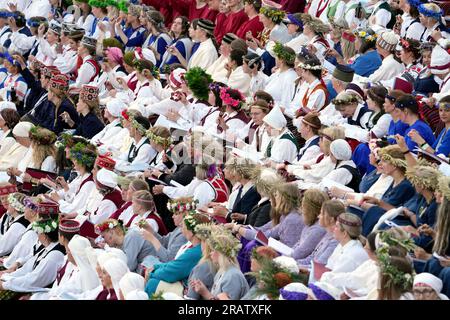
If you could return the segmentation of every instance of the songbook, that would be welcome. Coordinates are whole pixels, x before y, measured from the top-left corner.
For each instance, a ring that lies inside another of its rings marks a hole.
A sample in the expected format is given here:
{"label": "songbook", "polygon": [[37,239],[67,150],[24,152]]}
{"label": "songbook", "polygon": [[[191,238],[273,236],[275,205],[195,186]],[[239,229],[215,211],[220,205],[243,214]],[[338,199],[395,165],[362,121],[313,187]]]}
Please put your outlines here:
{"label": "songbook", "polygon": [[413,152],[417,153],[418,157],[423,158],[428,161],[439,165],[443,163],[446,164],[450,164],[449,160],[444,157],[441,157],[434,154],[421,149],[416,147],[413,151]]}
{"label": "songbook", "polygon": [[326,266],[327,265],[316,262],[313,258],[313,260],[314,278],[318,281],[319,281],[323,273],[330,271],[330,269],[326,268]]}
{"label": "songbook", "polygon": [[293,249],[279,241],[271,237],[268,240],[268,246],[274,249],[281,254],[285,256],[291,256]]}
{"label": "songbook", "polygon": [[166,117],[164,115],[160,115],[154,125],[155,126],[162,126],[168,128],[176,129],[188,132],[188,129],[187,129],[176,122],[170,120]]}
{"label": "songbook", "polygon": [[[58,175],[55,173],[37,169],[29,168],[25,169],[25,173],[29,174],[31,177],[35,179],[48,178],[51,180],[55,180],[56,179]],[[24,191],[28,192],[32,190],[33,185],[29,182],[24,182],[22,187]]]}
{"label": "songbook", "polygon": [[146,163],[137,163],[133,164],[125,163],[118,163],[117,165],[116,163],[115,169],[118,171],[127,173],[128,172],[132,172],[139,171],[143,172],[144,171],[152,168],[153,167]]}
{"label": "songbook", "polygon": [[262,231],[258,231],[255,237],[255,240],[261,244],[261,245],[266,246],[268,245],[269,240]]}
{"label": "songbook", "polygon": [[163,186],[168,186],[168,184],[167,183],[163,181],[153,177],[148,177],[150,178],[146,178],[149,180],[157,183],[158,184],[165,185]]}
{"label": "songbook", "polygon": [[264,158],[262,154],[257,152],[247,152],[237,148],[233,148],[231,151],[231,153],[237,156],[242,158],[246,158],[251,160],[254,162],[262,164]]}

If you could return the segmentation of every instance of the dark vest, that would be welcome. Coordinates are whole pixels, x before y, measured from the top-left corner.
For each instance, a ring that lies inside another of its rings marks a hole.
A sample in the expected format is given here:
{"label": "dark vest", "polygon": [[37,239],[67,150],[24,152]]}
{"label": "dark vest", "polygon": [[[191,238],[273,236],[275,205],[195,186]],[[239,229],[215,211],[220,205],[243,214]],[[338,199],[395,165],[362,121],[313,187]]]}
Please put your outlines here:
{"label": "dark vest", "polygon": [[137,148],[135,148],[135,144],[133,142],[132,145],[130,147],[128,154],[128,158],[127,158],[130,163],[134,161],[134,160],[137,156],[141,147],[146,144],[149,144],[149,140],[146,138],[143,144],[142,144]]}
{"label": "dark vest", "polygon": [[353,189],[353,190],[358,191],[361,180],[361,175],[358,169],[353,167],[349,165],[344,165],[339,168],[343,168],[349,171],[352,175],[352,179],[346,186]]}
{"label": "dark vest", "polygon": [[320,137],[315,137],[317,138],[313,139],[305,149],[301,151],[300,152],[297,157],[297,160],[300,160],[304,154],[308,149],[309,147],[313,146],[317,146],[319,145]]}
{"label": "dark vest", "polygon": [[360,109],[356,120],[354,120],[351,118],[347,118],[348,125],[349,124],[354,125],[362,128],[362,126],[360,122],[365,113],[370,112],[372,112],[367,108],[369,107],[365,106]]}

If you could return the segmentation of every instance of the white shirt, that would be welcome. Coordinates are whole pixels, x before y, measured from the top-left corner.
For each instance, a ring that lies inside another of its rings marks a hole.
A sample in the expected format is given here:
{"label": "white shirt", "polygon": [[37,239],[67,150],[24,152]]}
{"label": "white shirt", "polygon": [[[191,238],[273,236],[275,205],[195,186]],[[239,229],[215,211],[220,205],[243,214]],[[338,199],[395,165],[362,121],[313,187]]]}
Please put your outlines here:
{"label": "white shirt", "polygon": [[[3,281],[3,289],[21,292],[33,292],[38,291],[52,282],[56,279],[57,271],[63,266],[64,260],[64,255],[59,251],[55,250],[50,252],[58,243],[56,242],[51,244],[43,250],[46,251],[38,257],[38,254],[28,261],[20,268],[12,273],[4,274],[1,278]],[[38,258],[41,259],[36,268],[33,268],[35,262]]]}
{"label": "white shirt", "polygon": [[379,9],[380,5],[387,1],[378,1],[373,7],[372,15],[369,19],[370,22],[370,18],[375,17],[374,22],[370,25],[373,27],[380,29],[382,28],[385,29],[391,18],[391,12],[388,11],[384,9]]}
{"label": "white shirt", "polygon": [[26,230],[26,227],[17,222],[13,223],[23,217],[23,213],[15,218],[10,222],[10,226],[6,232],[6,233],[1,236],[0,241],[0,256],[4,256],[10,254]]}
{"label": "white shirt", "polygon": [[294,81],[299,77],[293,69],[288,69],[288,70],[281,72],[279,70],[274,73],[270,76],[264,91],[271,94],[276,104],[277,104],[281,107],[289,106],[294,93],[295,85]]}
{"label": "white shirt", "polygon": [[59,71],[63,74],[69,74],[75,71],[77,64],[77,62],[78,56],[76,51],[69,49],[71,50],[67,50],[61,54],[59,54],[53,62],[53,65],[58,68]]}
{"label": "white shirt", "polygon": [[103,199],[100,203],[96,211],[90,214],[89,217],[90,222],[95,225],[95,224],[99,224],[106,220],[107,219],[118,209],[115,204],[111,200],[105,199]]}
{"label": "white shirt", "polygon": [[206,72],[211,75],[213,81],[220,82],[224,82],[224,84],[227,80],[227,71],[225,67],[226,65],[229,61],[228,57],[223,56],[225,55],[220,55],[218,59],[213,62],[207,69]]}
{"label": "white shirt", "polygon": [[78,18],[77,25],[78,27],[83,28],[86,32],[90,32],[91,29],[95,19],[94,15],[90,13],[85,19],[82,15],[79,19]]}
{"label": "white shirt", "polygon": [[12,32],[10,37],[11,43],[9,50],[12,52],[16,51],[23,55],[30,50],[33,46],[36,40],[36,36],[28,36],[18,32],[21,30],[17,30],[19,31]]}
{"label": "white shirt", "polygon": [[28,259],[32,257],[33,253],[33,246],[37,243],[38,239],[38,235],[32,228],[30,224],[22,235],[20,239],[15,246],[13,250],[9,255],[3,262],[3,266],[8,269],[15,263],[18,262],[23,265]]}
{"label": "white shirt", "polygon": [[290,131],[286,128],[281,134],[273,139],[271,151],[271,155],[270,159],[275,162],[280,163],[287,161],[291,163],[296,160],[297,152],[297,148],[295,144],[291,140],[287,139],[279,139],[286,133]]}
{"label": "white shirt", "polygon": [[200,67],[205,70],[215,62],[218,58],[218,54],[216,49],[211,39],[207,39],[206,41],[201,42],[197,50],[191,57],[188,63],[188,69],[195,67]]}
{"label": "white shirt", "polygon": [[401,29],[400,33],[401,37],[406,39],[410,38],[411,39],[420,40],[421,36],[425,30],[425,28],[420,22],[415,22],[415,19],[412,18],[409,14],[410,13],[405,12],[402,16],[403,21],[401,25]]}
{"label": "white shirt", "polygon": [[[320,110],[325,105],[326,99],[326,95],[324,91],[320,89],[314,90],[317,86],[322,83],[317,79],[310,84],[302,85],[300,90],[306,90],[304,91],[300,91],[299,98],[300,106],[306,109],[306,111],[311,110]],[[303,106],[303,99],[306,95],[307,104]]]}
{"label": "white shirt", "polygon": [[48,17],[48,16],[51,11],[51,6],[49,1],[47,0],[32,0],[30,4],[27,6],[25,6],[23,12],[27,20],[33,17],[39,16]]}
{"label": "white shirt", "polygon": [[173,199],[183,197],[192,197],[199,202],[198,205],[201,206],[205,205],[210,202],[214,200],[215,196],[215,193],[213,189],[210,184],[205,181],[200,180],[195,178],[187,185],[182,187],[178,187],[164,186],[163,191],[169,198]]}
{"label": "white shirt", "polygon": [[58,55],[56,51],[57,44],[50,45],[48,41],[44,38],[38,38],[39,48],[38,46],[38,51],[36,55],[36,59],[43,63],[44,65],[48,66],[52,66],[54,62]]}
{"label": "white shirt", "polygon": [[249,97],[253,97],[256,92],[265,88],[269,79],[269,76],[260,71],[255,75],[252,75],[250,82],[249,91]]}
{"label": "white shirt", "polygon": [[336,247],[332,254],[329,258],[327,263],[326,268],[331,270],[331,272],[350,272],[354,270],[369,258],[360,241],[358,240],[351,240],[343,246],[340,244]]}
{"label": "white shirt", "polygon": [[80,88],[81,88],[83,84],[88,84],[92,78],[93,78],[96,73],[96,69],[92,64],[87,62],[87,60],[93,59],[93,57],[89,55],[83,58],[83,63],[79,69],[78,71],[78,75],[75,83],[71,85],[71,87]]}
{"label": "white shirt", "polygon": [[[153,149],[149,143],[144,143],[148,140],[147,139],[146,137],[142,137],[137,144],[134,140],[133,144],[134,146],[134,150],[138,149],[138,152],[131,164],[144,163],[148,163],[156,156],[157,152]],[[127,152],[122,154],[120,157],[119,161],[126,162],[128,162],[128,150]]]}
{"label": "white shirt", "polygon": [[361,77],[355,74],[356,80],[360,81],[366,79],[367,79],[371,82],[381,81],[384,80],[388,80],[397,76],[403,72],[405,68],[403,64],[395,60],[393,55],[391,54],[382,60],[382,64],[376,71],[367,78]]}
{"label": "white shirt", "polygon": [[301,165],[305,164],[310,161],[317,158],[321,153],[319,145],[309,145],[313,142],[312,141],[318,138],[318,136],[314,135],[314,136],[305,141],[305,143],[303,147],[299,150],[298,154],[300,154],[304,152],[302,156],[299,161],[295,161],[294,164]]}
{"label": "white shirt", "polygon": [[120,119],[116,117],[112,122],[108,124],[97,134],[91,138],[92,143],[105,145],[108,150],[110,148],[118,150],[120,147],[125,136],[128,135],[128,130],[120,126]]}
{"label": "white shirt", "polygon": [[0,31],[0,45],[3,46],[7,39],[8,40],[11,35],[11,30],[7,31],[5,31],[9,29],[8,25],[5,25]]}
{"label": "white shirt", "polygon": [[[60,212],[64,214],[75,213],[79,215],[83,215],[86,211],[87,203],[89,196],[96,188],[94,181],[89,181],[85,183],[77,193],[78,188],[74,190],[70,188],[68,194],[63,193],[64,197],[63,199],[58,201],[59,205]],[[80,177],[75,178],[73,182],[77,180],[76,184],[79,183],[78,186],[82,184],[80,183],[85,179],[91,174],[88,173]]]}
{"label": "white shirt", "polygon": [[132,221],[130,225],[130,228],[138,229],[139,230],[140,229],[139,224],[139,223],[141,220],[145,220],[151,227],[154,232],[157,233],[158,233],[159,229],[159,227],[156,221],[152,218],[148,218],[148,217],[152,212],[150,211],[148,211],[141,215],[137,215]]}

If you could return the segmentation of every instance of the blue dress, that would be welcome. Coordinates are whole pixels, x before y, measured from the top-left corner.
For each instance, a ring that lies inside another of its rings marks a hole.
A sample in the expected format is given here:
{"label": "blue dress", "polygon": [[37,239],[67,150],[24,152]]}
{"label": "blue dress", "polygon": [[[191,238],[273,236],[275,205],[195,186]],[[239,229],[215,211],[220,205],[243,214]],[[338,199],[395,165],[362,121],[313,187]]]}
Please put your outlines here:
{"label": "blue dress", "polygon": [[[141,47],[145,40],[145,33],[146,29],[144,27],[140,26],[139,27],[135,29],[130,26],[124,29],[124,33],[126,36],[128,40],[125,44],[124,42],[125,47],[125,51],[129,51],[133,49],[135,47]],[[116,36],[116,39],[123,43],[122,39],[118,36]]]}
{"label": "blue dress", "polygon": [[87,139],[91,139],[93,137],[102,130],[103,130],[104,126],[104,125],[96,115],[91,112],[85,116],[81,115],[79,119],[80,120],[75,132],[74,135],[77,135],[82,136]]}
{"label": "blue dress", "polygon": [[421,120],[418,120],[406,130],[405,135],[405,141],[410,151],[412,151],[416,148],[417,144],[408,136],[408,133],[413,129],[415,129],[426,142],[431,146],[433,146],[435,142],[435,137],[430,127],[425,122]]}
{"label": "blue dress", "polygon": [[[395,207],[399,207],[404,205],[415,193],[415,189],[407,179],[403,179],[398,185],[394,187],[394,181],[390,186],[383,195],[381,200]],[[378,206],[373,206],[364,213],[362,220],[363,226],[362,235],[367,236],[372,230],[380,218],[380,217],[387,211]]]}
{"label": "blue dress", "polygon": [[164,282],[174,283],[178,281],[186,282],[193,268],[195,267],[202,256],[201,245],[200,244],[188,249],[176,259],[166,263],[158,264],[154,265],[154,269],[150,275],[147,283],[145,287],[145,290],[149,297],[154,293],[155,293],[160,281],[166,281]]}
{"label": "blue dress", "polygon": [[366,173],[362,178],[359,187],[359,191],[362,193],[366,193],[375,182],[380,178],[381,174],[377,173],[377,171],[375,170],[370,171],[372,172]]}
{"label": "blue dress", "polygon": [[442,154],[447,157],[449,156],[450,152],[450,137],[449,130],[445,129],[440,132],[440,133],[438,137],[432,147],[435,151],[435,154]]}
{"label": "blue dress", "polygon": [[[388,131],[388,136],[393,136],[397,134],[404,136],[406,131],[409,127],[407,124],[399,120],[396,122],[395,122],[392,120],[391,120]],[[392,138],[389,138],[387,139],[390,144],[396,144],[396,140]]]}
{"label": "blue dress", "polygon": [[362,176],[373,171],[376,168],[370,164],[369,157],[370,153],[370,149],[367,143],[360,143],[355,149],[352,156],[352,159],[356,165],[361,175]]}
{"label": "blue dress", "polygon": [[380,56],[376,50],[372,50],[374,51],[369,51],[358,57],[353,63],[349,65],[355,72],[357,74],[364,77],[368,77],[378,69],[382,65],[382,60]]}

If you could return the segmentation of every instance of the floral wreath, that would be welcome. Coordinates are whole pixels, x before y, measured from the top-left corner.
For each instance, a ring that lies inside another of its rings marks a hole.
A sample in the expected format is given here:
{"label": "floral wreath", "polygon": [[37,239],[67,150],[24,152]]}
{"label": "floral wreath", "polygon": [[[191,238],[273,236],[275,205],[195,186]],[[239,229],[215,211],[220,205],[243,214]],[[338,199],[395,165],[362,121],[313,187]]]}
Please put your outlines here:
{"label": "floral wreath", "polygon": [[171,212],[176,213],[188,212],[197,208],[198,200],[196,200],[190,199],[186,201],[182,201],[179,199],[170,199],[167,204],[167,207]]}
{"label": "floral wreath", "polygon": [[450,201],[450,177],[445,176],[441,176],[438,181],[438,187],[437,189],[443,194],[446,199]]}
{"label": "floral wreath", "polygon": [[385,244],[376,250],[377,257],[381,268],[380,268],[382,273],[390,278],[387,283],[388,286],[392,282],[397,285],[401,285],[404,289],[408,289],[413,285],[414,271],[413,274],[406,273],[401,271],[390,263],[389,246],[400,246],[404,248],[409,251],[415,247],[414,243],[412,239],[401,240],[393,237],[387,232],[381,232],[380,237],[381,241]]}
{"label": "floral wreath", "polygon": [[231,89],[223,86],[220,90],[220,98],[221,98],[224,105],[226,105],[230,106],[234,108],[238,108],[242,104],[245,99],[245,98],[239,90],[235,90],[239,95],[240,96],[239,100],[233,99],[227,91]]}
{"label": "floral wreath", "polygon": [[430,17],[434,19],[439,21],[443,14],[442,8],[439,12],[436,12],[425,7],[423,2],[418,7],[418,12],[427,17]]}
{"label": "floral wreath", "polygon": [[38,234],[49,233],[58,229],[58,224],[59,222],[57,218],[56,220],[50,219],[44,219],[46,220],[41,220],[33,222],[32,226],[33,230],[37,232]]}
{"label": "floral wreath", "polygon": [[135,118],[130,117],[132,127],[139,131],[141,134],[145,135],[147,131],[147,129],[145,129],[143,125],[142,125],[134,119]]}
{"label": "floral wreath", "polygon": [[274,47],[273,50],[273,51],[278,58],[292,64],[295,60],[295,53],[292,53],[288,51],[284,45],[279,42],[276,42]]}
{"label": "floral wreath", "polygon": [[[57,137],[56,137],[55,133],[46,129],[39,126],[33,126],[30,130],[29,135],[31,139],[36,141],[38,145],[39,144],[46,145],[50,145],[54,143],[55,142]],[[46,133],[42,132],[41,128],[42,129],[44,129],[48,132]]]}
{"label": "floral wreath", "polygon": [[80,164],[90,167],[94,165],[96,158],[96,154],[94,154],[90,152],[86,152],[86,145],[80,142],[77,142],[70,150],[70,155],[72,159],[76,161]]}
{"label": "floral wreath", "polygon": [[195,218],[197,217],[195,216],[202,216],[206,217],[210,222],[210,218],[208,215],[196,212],[195,210],[190,210],[186,215],[183,220],[185,224],[187,229],[195,234],[195,230],[196,226],[202,224],[206,222],[201,222]]}
{"label": "floral wreath", "polygon": [[378,36],[374,33],[375,34],[369,34],[367,31],[363,30],[358,30],[360,31],[355,31],[354,34],[358,37],[366,41],[371,42],[376,41],[377,37]]}
{"label": "floral wreath", "polygon": [[111,219],[102,223],[95,225],[95,231],[97,234],[101,234],[103,232],[107,230],[111,230],[121,225],[119,223],[117,220]]}
{"label": "floral wreath", "polygon": [[164,138],[155,134],[152,132],[148,130],[146,132],[146,136],[151,140],[160,145],[167,147],[171,144],[172,140],[171,137]]}
{"label": "floral wreath", "polygon": [[7,199],[8,199],[9,206],[10,204],[16,211],[23,212],[25,211],[25,206],[16,198],[16,194],[19,194],[17,193],[11,193],[13,194],[9,194]]}
{"label": "floral wreath", "polygon": [[[230,258],[236,257],[240,250],[241,250],[242,246],[241,242],[236,238],[233,235],[230,231],[226,229],[221,228],[219,229],[215,229],[211,230],[210,236],[207,240],[208,245],[215,251],[217,251]],[[223,241],[223,237],[226,237],[230,240],[229,243]]]}
{"label": "floral wreath", "polygon": [[[416,166],[407,169],[405,176],[410,181],[413,186],[420,186],[428,190],[433,190],[433,191],[437,188],[439,179],[440,175],[441,176],[440,172],[432,167],[428,166]],[[416,172],[423,172],[425,176],[418,176]]]}
{"label": "floral wreath", "polygon": [[302,62],[301,61],[298,65],[298,67],[299,67],[306,70],[321,70],[323,69],[321,65],[314,65],[306,64]]}
{"label": "floral wreath", "polygon": [[275,8],[261,7],[259,11],[259,13],[263,14],[269,18],[275,23],[277,24],[281,22],[284,18],[286,14],[284,11],[280,10]]}
{"label": "floral wreath", "polygon": [[336,98],[332,100],[332,103],[335,105],[346,105],[355,103],[359,103],[359,101],[358,97],[354,95],[350,95],[349,98],[345,99],[338,99]]}
{"label": "floral wreath", "polygon": [[196,225],[195,230],[196,237],[200,239],[201,240],[205,241],[210,238],[212,232],[215,227],[217,227],[218,226],[212,223],[203,223],[201,224]]}

